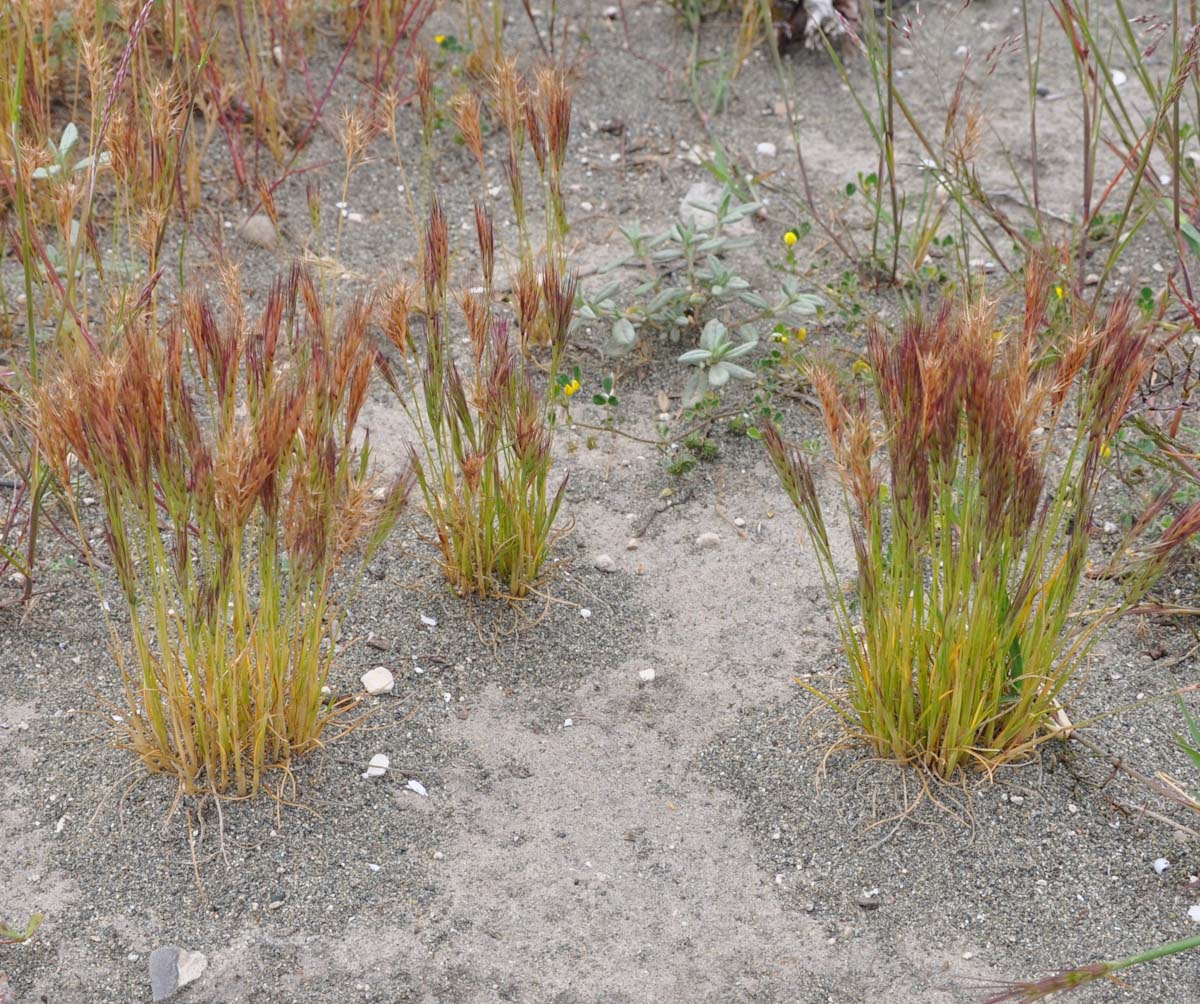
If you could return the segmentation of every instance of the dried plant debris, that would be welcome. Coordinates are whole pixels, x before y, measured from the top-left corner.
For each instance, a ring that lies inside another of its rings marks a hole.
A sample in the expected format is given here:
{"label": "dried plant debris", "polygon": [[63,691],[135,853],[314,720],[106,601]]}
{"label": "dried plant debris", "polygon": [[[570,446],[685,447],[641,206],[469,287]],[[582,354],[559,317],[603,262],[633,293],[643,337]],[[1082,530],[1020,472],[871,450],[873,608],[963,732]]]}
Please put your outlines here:
{"label": "dried plant debris", "polygon": [[777,22],[778,41],[781,48],[794,41],[802,39],[806,49],[815,50],[822,48],[825,40],[834,45],[845,45],[861,26],[861,17],[858,0],[801,0],[790,5],[790,12],[784,12],[785,21]]}

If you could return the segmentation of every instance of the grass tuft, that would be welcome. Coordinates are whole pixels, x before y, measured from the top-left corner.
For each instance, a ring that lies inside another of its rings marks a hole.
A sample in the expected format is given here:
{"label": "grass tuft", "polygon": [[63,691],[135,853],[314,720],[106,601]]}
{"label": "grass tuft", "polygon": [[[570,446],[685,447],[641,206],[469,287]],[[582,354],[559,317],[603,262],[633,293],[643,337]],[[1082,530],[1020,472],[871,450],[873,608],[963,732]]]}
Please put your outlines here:
{"label": "grass tuft", "polygon": [[[121,345],[99,358],[77,353],[38,391],[38,433],[49,465],[64,488],[81,537],[86,541],[75,500],[76,463],[92,481],[107,518],[106,549],[130,617],[122,639],[111,622],[115,657],[124,683],[123,741],[153,771],[175,775],[183,791],[246,795],[257,792],[265,774],[319,745],[324,730],[348,709],[332,704],[324,688],[333,664],[343,601],[337,597],[335,574],[361,543],[364,562],[382,542],[406,499],[409,481],[379,486],[368,472],[368,449],[352,439],[376,356],[366,336],[368,309],[362,302],[351,306],[335,332],[329,310],[306,273],[297,270],[272,286],[258,324],[248,325],[231,290],[222,319],[205,299],[187,297],[161,338],[142,323],[130,326]],[[87,553],[105,609],[109,607],[95,555]]]}
{"label": "grass tuft", "polygon": [[[936,313],[912,316],[895,340],[876,329],[869,340],[869,369],[877,410],[870,409],[865,388],[848,395],[825,368],[811,371],[843,489],[858,574],[857,600],[853,604],[838,582],[839,574],[809,461],[771,426],[762,431],[770,456],[813,541],[850,664],[849,708],[834,704],[876,753],[950,777],[962,766],[992,767],[1025,754],[1048,734],[1044,727],[1106,616],[1095,617],[1076,630],[1067,624],[1085,567],[1093,505],[1113,438],[1156,351],[1127,298],[1116,301],[1102,324],[1057,337],[1047,323],[1050,298],[1048,269],[1033,263],[1028,270],[1024,316],[1003,328],[987,303],[945,304]],[[1200,510],[1193,506],[1152,545],[1140,572],[1126,581],[1125,603],[1140,595],[1195,527]]]}
{"label": "grass tuft", "polygon": [[[488,282],[483,296],[467,292],[458,300],[469,338],[473,370],[465,375],[450,355],[449,254],[444,213],[435,202],[426,231],[422,263],[425,339],[415,339],[411,319],[416,291],[400,283],[387,296],[384,327],[399,357],[399,368],[385,367],[384,374],[416,429],[418,441],[411,454],[412,467],[433,524],[444,573],[457,593],[523,598],[538,581],[558,531],[555,526],[567,479],[551,486],[551,445],[559,371],[574,307],[576,279],[564,275],[551,257],[539,274],[527,260],[518,275],[516,291],[517,339],[512,338],[508,322],[494,317],[486,291],[490,287],[493,229],[488,211],[476,208],[477,233]],[[528,355],[530,344],[540,342],[550,344],[549,378],[543,391],[535,381],[536,367]]]}

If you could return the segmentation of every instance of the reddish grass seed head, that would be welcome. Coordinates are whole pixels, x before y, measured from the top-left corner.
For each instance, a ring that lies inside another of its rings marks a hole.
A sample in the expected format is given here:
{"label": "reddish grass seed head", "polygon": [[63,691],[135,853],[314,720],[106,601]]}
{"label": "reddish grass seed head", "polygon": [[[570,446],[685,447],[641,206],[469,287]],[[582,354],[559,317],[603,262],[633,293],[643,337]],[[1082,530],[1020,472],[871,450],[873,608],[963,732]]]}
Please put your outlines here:
{"label": "reddish grass seed head", "polygon": [[477,201],[474,206],[477,239],[480,251],[482,268],[485,284],[489,289],[493,284],[495,248],[494,230],[492,217],[489,211]]}
{"label": "reddish grass seed head", "polygon": [[538,71],[536,79],[536,90],[551,160],[555,171],[560,173],[564,165],[569,140],[572,98],[563,71],[557,67],[543,67]]}
{"label": "reddish grass seed head", "polygon": [[522,343],[526,344],[531,338],[538,319],[541,294],[539,287],[538,277],[531,260],[525,256],[519,265],[515,283],[515,312]]}
{"label": "reddish grass seed head", "polygon": [[481,119],[482,115],[482,104],[478,96],[472,90],[455,96],[452,102],[452,107],[455,123],[469,152],[473,155],[480,169],[481,173],[485,173],[484,154]]}
{"label": "reddish grass seed head", "polygon": [[448,229],[446,217],[440,202],[435,199],[431,207],[425,234],[424,249],[421,265],[426,297],[425,310],[431,315],[440,309],[444,302],[449,266]]}

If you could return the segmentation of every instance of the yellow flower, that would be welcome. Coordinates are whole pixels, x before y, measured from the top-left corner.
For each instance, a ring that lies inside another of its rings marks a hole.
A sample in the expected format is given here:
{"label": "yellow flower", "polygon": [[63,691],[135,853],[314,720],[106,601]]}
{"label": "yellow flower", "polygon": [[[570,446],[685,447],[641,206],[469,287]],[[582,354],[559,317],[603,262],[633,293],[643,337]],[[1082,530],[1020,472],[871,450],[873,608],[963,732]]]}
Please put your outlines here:
{"label": "yellow flower", "polygon": [[439,34],[434,36],[434,41],[438,46],[442,46],[446,42],[447,36],[443,34]]}
{"label": "yellow flower", "polygon": [[804,327],[800,327],[795,330],[794,334],[797,342],[803,342],[807,336],[807,329]]}
{"label": "yellow flower", "polygon": [[852,365],[852,371],[858,375],[868,375],[871,371],[870,366],[865,359],[859,358]]}
{"label": "yellow flower", "polygon": [[1107,443],[1102,443],[1100,451],[1101,457],[1105,459],[1109,458],[1111,455],[1111,449]]}
{"label": "yellow flower", "polygon": [[565,385],[563,389],[566,396],[571,397],[581,389],[581,385],[579,379],[573,379]]}
{"label": "yellow flower", "polygon": [[784,242],[789,248],[797,244],[798,236],[797,232],[793,229],[786,232],[784,236]]}
{"label": "yellow flower", "polygon": [[1064,290],[1062,285],[1056,285],[1054,288],[1055,294],[1058,300],[1062,301],[1064,297]]}

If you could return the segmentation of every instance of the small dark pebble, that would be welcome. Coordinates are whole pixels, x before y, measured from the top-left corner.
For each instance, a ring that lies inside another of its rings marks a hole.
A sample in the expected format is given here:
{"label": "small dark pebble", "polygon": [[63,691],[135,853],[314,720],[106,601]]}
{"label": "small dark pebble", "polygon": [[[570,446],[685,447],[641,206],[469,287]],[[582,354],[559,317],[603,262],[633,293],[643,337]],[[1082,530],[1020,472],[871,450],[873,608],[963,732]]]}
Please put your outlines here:
{"label": "small dark pebble", "polygon": [[857,901],[859,906],[865,910],[875,910],[880,907],[881,902],[878,892],[872,893],[861,893]]}

